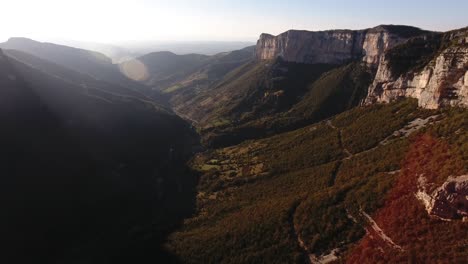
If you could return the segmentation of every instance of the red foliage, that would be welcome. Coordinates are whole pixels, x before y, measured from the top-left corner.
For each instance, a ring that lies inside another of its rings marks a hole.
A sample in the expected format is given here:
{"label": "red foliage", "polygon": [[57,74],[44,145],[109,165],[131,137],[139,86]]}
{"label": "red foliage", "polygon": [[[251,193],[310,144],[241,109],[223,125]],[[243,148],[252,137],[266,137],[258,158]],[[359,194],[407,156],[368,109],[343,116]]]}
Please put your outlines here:
{"label": "red foliage", "polygon": [[448,144],[425,133],[415,138],[402,164],[402,171],[394,186],[387,196],[384,206],[376,212],[373,218],[386,235],[403,248],[402,252],[390,246],[374,232],[369,232],[350,253],[347,259],[347,263],[390,263],[401,262],[424,263],[462,263],[468,260],[468,223],[460,221],[447,222],[430,217],[422,204],[415,196],[418,186],[418,177],[423,174],[429,184],[434,188],[441,185],[449,176],[457,176],[463,174],[465,161],[458,155],[452,152]]}

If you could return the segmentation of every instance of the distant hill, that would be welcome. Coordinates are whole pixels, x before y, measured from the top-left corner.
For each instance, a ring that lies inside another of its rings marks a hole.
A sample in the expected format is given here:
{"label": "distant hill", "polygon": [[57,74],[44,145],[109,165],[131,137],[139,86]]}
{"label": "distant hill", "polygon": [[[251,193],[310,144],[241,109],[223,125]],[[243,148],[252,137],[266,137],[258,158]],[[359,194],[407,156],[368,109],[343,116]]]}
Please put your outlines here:
{"label": "distant hill", "polygon": [[220,53],[229,52],[229,51],[242,49],[246,47],[255,45],[255,42],[239,41],[142,41],[138,42],[126,42],[118,43],[118,45],[126,48],[140,54],[145,54],[162,51],[169,51],[178,55],[193,54],[201,54],[211,56]]}
{"label": "distant hill", "polygon": [[[142,81],[151,86],[157,86],[161,83],[165,83],[169,84],[178,78],[182,78],[186,75],[202,66],[209,57],[205,55],[195,54],[181,55],[177,55],[171,52],[155,52],[153,53],[147,54],[136,59],[143,64],[146,68],[148,75],[143,78]],[[125,69],[131,66],[132,61],[128,61],[121,64],[121,67]]]}
{"label": "distant hill", "polygon": [[204,81],[208,79],[214,79],[222,77],[226,73],[253,58],[253,47],[249,47],[241,50],[217,54],[212,56],[197,54],[178,55],[171,52],[158,52],[150,53],[132,60],[121,63],[119,67],[125,71],[131,72],[134,67],[138,67],[139,63],[143,63],[146,74],[137,79],[149,86],[153,89],[168,93],[172,92],[182,87],[189,86],[194,82]]}
{"label": "distant hill", "polygon": [[137,98],[143,100],[151,101],[152,99],[144,94],[146,89],[142,88],[138,90],[136,86],[125,86],[125,84],[116,84],[96,79],[89,75],[75,71],[71,69],[24,52],[16,50],[4,50],[4,54],[33,68],[43,72],[49,75],[55,76],[69,82],[87,89],[88,90],[99,90],[106,93]]}
{"label": "distant hill", "polygon": [[0,44],[0,48],[5,49],[12,49],[31,54],[42,59],[47,60],[81,73],[87,74],[99,80],[101,80],[122,85],[136,85],[122,74],[117,66],[113,64],[111,59],[101,53],[87,50],[74,48],[66,46],[49,43],[44,43],[25,38],[10,38],[8,41]]}
{"label": "distant hill", "polygon": [[116,45],[100,43],[88,42],[83,41],[63,40],[58,40],[56,41],[51,41],[54,43],[72,47],[98,52],[103,54],[111,59],[113,63],[119,63],[136,57],[141,56],[141,54],[130,50],[126,48]]}

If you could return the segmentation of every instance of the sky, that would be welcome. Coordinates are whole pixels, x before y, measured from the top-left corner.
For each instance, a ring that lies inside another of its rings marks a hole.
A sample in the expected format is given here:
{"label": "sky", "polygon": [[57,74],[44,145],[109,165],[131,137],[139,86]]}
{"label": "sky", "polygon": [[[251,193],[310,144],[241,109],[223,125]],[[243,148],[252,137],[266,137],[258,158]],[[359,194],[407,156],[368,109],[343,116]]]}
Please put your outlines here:
{"label": "sky", "polygon": [[360,29],[372,27],[381,24],[400,24],[411,25],[431,30],[443,31],[468,26],[468,1],[464,0],[299,0],[148,0],[0,0],[1,13],[0,18],[0,41],[4,41],[11,37],[29,37],[37,40],[48,41],[56,39],[94,42],[114,44],[124,42],[153,41],[255,41],[261,33],[278,34],[290,29],[318,30],[335,29]]}

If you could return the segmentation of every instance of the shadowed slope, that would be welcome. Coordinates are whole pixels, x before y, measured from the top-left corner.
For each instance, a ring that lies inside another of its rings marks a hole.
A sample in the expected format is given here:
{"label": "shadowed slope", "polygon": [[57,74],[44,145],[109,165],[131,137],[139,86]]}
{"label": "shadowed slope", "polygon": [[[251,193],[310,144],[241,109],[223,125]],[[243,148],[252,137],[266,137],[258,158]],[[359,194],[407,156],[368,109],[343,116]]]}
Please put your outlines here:
{"label": "shadowed slope", "polygon": [[90,94],[81,86],[60,77],[50,75],[0,54],[0,122],[2,126],[0,137],[2,148],[0,154],[2,174],[1,185],[2,206],[6,214],[0,219],[3,244],[1,259],[7,263],[53,263],[57,262],[116,263],[132,260],[153,262],[159,260],[170,261],[160,246],[166,235],[193,207],[193,196],[194,176],[184,165],[193,145],[197,142],[194,134],[183,120],[147,102],[105,92]]}

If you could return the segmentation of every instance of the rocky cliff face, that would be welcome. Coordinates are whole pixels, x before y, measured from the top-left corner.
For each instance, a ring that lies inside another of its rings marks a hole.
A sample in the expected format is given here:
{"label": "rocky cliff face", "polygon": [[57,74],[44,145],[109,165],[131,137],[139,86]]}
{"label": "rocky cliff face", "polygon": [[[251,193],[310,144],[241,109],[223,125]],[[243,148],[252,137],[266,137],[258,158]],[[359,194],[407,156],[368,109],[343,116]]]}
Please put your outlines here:
{"label": "rocky cliff face", "polygon": [[[380,61],[375,79],[369,89],[366,104],[381,102],[389,102],[402,97],[410,97],[418,99],[419,106],[431,109],[435,109],[445,106],[455,106],[468,107],[468,28],[454,33],[447,33],[439,38],[434,45],[434,40],[421,40],[425,48],[428,46],[434,46],[431,54],[426,54],[414,55],[411,49],[413,44],[409,44],[397,50],[398,56],[393,56],[389,53]],[[402,71],[399,67],[410,64]]]}
{"label": "rocky cliff face", "polygon": [[456,177],[451,177],[441,186],[436,189],[431,193],[427,193],[427,185],[424,176],[420,175],[418,182],[418,192],[415,194],[417,199],[421,201],[425,207],[428,214],[445,220],[462,219],[468,219],[468,202],[467,198],[468,194],[468,175],[464,175]]}
{"label": "rocky cliff face", "polygon": [[401,97],[410,97],[418,99],[420,107],[435,109],[445,106],[455,106],[468,107],[468,28],[442,33],[430,32],[407,26],[394,26],[384,25],[369,29],[353,31],[349,30],[336,30],[315,32],[291,30],[277,36],[262,34],[257,44],[255,57],[259,60],[271,60],[279,57],[286,61],[310,64],[340,64],[355,60],[361,60],[376,71],[376,76],[368,91],[368,96],[365,101],[366,104],[390,102]]}
{"label": "rocky cliff face", "polygon": [[353,31],[351,30],[335,30],[315,32],[291,30],[277,36],[273,36],[268,34],[262,34],[257,44],[256,53],[257,60],[268,60],[280,57],[288,62],[340,64],[351,60],[360,59],[371,65],[378,65],[381,55],[387,50],[398,44],[402,43],[410,37],[417,36],[425,32],[417,28],[402,26],[380,26],[370,29]]}
{"label": "rocky cliff face", "polygon": [[367,30],[362,44],[363,56],[364,54],[363,61],[371,65],[378,65],[381,57],[384,53],[384,52],[393,47],[406,41],[408,38],[421,33],[415,29],[414,34],[405,35],[390,31],[384,27],[378,27],[373,29]]}
{"label": "rocky cliff face", "polygon": [[290,30],[278,36],[262,34],[257,44],[257,58],[263,60],[274,59],[278,57],[290,62],[309,63],[322,63],[339,64],[349,60],[354,59],[361,55],[361,51],[358,43],[362,43],[364,36],[363,32],[346,30],[340,31],[330,31],[314,32]]}

